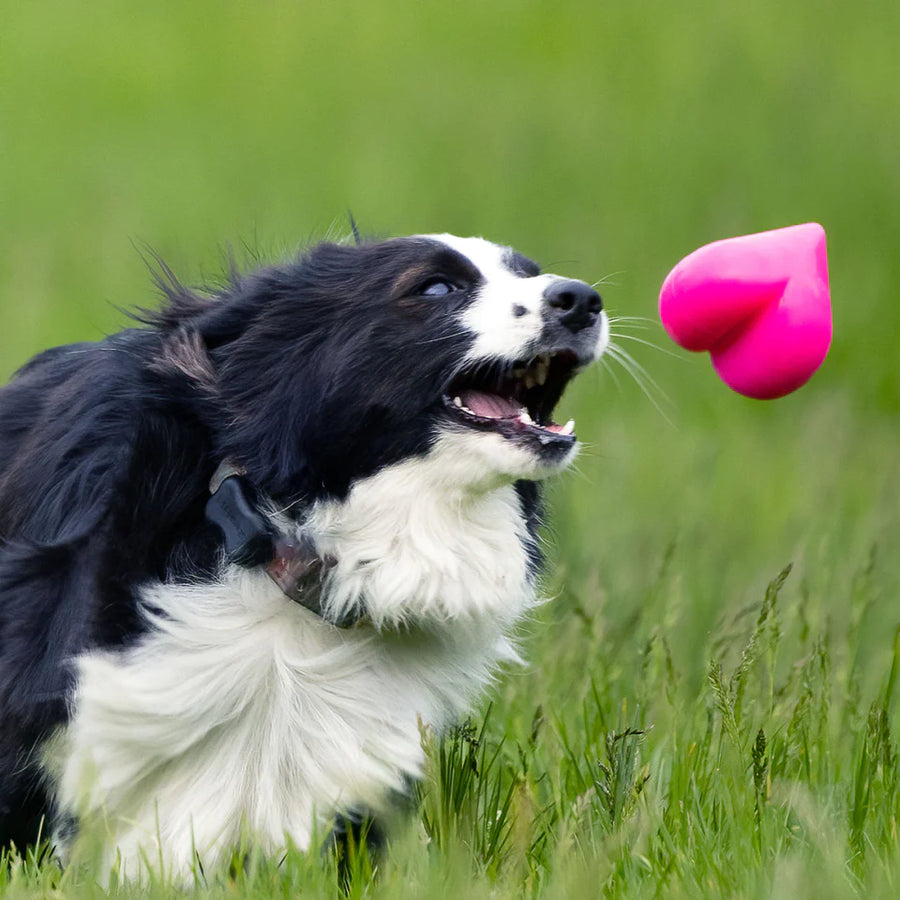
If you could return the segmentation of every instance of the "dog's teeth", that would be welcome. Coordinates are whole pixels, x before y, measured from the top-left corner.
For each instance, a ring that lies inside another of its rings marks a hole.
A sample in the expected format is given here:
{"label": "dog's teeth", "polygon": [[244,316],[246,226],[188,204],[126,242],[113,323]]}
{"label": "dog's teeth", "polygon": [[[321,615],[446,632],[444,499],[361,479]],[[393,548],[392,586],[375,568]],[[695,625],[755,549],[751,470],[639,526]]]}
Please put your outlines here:
{"label": "dog's teeth", "polygon": [[453,398],[453,404],[461,409],[463,405],[460,397],[458,396],[457,396]]}
{"label": "dog's teeth", "polygon": [[575,425],[574,420],[570,419],[561,429],[560,433],[565,435],[569,435],[573,434],[575,429]]}
{"label": "dog's teeth", "polygon": [[542,361],[540,362],[535,371],[535,380],[538,385],[543,386],[547,380],[549,369],[549,364]]}
{"label": "dog's teeth", "polygon": [[533,420],[527,411],[528,410],[523,410],[518,417],[520,421],[527,425],[532,425],[534,424]]}
{"label": "dog's teeth", "polygon": [[524,384],[526,389],[530,389],[534,387],[537,383],[535,375],[530,371],[525,374],[524,379]]}

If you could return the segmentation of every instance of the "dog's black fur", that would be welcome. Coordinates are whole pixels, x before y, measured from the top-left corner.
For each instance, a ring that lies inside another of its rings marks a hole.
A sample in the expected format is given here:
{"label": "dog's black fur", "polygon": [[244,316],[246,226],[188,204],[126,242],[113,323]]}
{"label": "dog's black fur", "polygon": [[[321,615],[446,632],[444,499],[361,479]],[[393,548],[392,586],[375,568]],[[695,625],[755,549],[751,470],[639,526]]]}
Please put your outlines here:
{"label": "dog's black fur", "polygon": [[[323,243],[296,262],[235,279],[220,297],[206,297],[185,289],[165,271],[160,279],[167,301],[161,312],[142,314],[141,325],[103,340],[49,349],[26,364],[0,393],[0,843],[29,844],[50,811],[37,762],[42,742],[66,720],[73,682],[68,662],[89,647],[125,647],[143,631],[133,591],[144,581],[209,577],[216,563],[221,535],[203,518],[210,475],[224,457],[241,461],[251,480],[280,506],[298,512],[317,497],[346,495],[352,480],[429,448],[442,387],[473,336],[452,331],[449,314],[471,300],[480,275],[462,255],[428,240],[402,239],[354,247]],[[421,301],[420,288],[437,272],[467,287],[441,303]],[[537,488],[529,481],[518,488],[536,524]],[[410,337],[403,357],[394,353],[398,328]]]}
{"label": "dog's black fur", "polygon": [[[210,478],[222,459],[234,460],[246,469],[247,478],[278,508],[297,518],[317,499],[346,497],[353,481],[428,450],[448,415],[444,394],[476,337],[457,322],[482,285],[482,274],[467,257],[434,239],[408,238],[353,246],[322,243],[294,262],[233,279],[223,292],[213,297],[186,290],[163,266],[158,280],[167,300],[160,311],[140,313],[138,326],[98,341],[49,349],[26,364],[0,393],[0,842],[25,846],[53,828],[53,810],[40,765],[43,742],[68,720],[74,685],[71,661],[86,650],[130,647],[148,627],[139,612],[137,590],[149,582],[211,581],[221,558],[221,535],[204,517]],[[589,305],[555,311],[545,328],[549,347],[557,330],[560,344],[577,355],[594,350],[599,299],[592,291]],[[533,480],[515,485],[531,537],[526,547],[533,570],[538,564],[539,489]],[[511,252],[505,262],[510,271],[526,278],[538,274],[535,264]],[[436,278],[453,283],[453,292],[430,294]]]}

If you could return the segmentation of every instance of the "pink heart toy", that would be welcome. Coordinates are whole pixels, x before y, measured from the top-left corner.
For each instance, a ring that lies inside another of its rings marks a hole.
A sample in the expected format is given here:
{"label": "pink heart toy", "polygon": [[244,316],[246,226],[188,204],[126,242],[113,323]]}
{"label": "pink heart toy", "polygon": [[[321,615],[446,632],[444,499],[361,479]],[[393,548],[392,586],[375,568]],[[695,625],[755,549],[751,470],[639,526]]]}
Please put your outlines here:
{"label": "pink heart toy", "polygon": [[806,383],[824,361],[832,340],[832,321],[824,228],[815,222],[717,241],[703,246],[680,261],[667,276],[660,292],[659,309],[664,328],[676,343],[690,351],[709,351],[716,372],[731,389],[755,399],[772,399],[786,395]]}

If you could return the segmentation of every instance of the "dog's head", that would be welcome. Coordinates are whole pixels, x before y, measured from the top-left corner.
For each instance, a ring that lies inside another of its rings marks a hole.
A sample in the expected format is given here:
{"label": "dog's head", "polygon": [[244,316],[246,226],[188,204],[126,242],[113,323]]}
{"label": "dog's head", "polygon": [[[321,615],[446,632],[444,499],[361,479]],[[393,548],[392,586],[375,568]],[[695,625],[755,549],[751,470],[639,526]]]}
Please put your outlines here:
{"label": "dog's head", "polygon": [[253,479],[275,496],[343,496],[354,480],[440,446],[451,451],[456,477],[476,487],[520,479],[537,479],[562,468],[573,458],[576,441],[572,425],[554,424],[553,411],[570,379],[600,356],[608,340],[608,325],[599,294],[584,282],[541,273],[537,265],[511,249],[477,238],[427,235],[357,245],[320,244],[293,264],[270,268],[243,279],[206,313],[200,328],[213,361],[225,414],[219,453],[244,461]]}

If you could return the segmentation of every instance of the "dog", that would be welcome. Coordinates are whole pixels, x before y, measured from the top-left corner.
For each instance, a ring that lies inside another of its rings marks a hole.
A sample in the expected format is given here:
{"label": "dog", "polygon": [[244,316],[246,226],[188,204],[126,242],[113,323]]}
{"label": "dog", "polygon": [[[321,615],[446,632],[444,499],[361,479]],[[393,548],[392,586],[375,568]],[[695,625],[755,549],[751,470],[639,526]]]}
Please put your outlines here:
{"label": "dog", "polygon": [[26,845],[50,836],[64,859],[79,833],[102,834],[106,863],[131,878],[157,863],[176,874],[222,865],[244,834],[267,854],[291,844],[303,848],[335,823],[385,819],[423,772],[422,727],[439,732],[467,712],[505,662],[516,661],[515,627],[536,601],[542,510],[539,481],[567,467],[577,451],[573,423],[555,424],[551,415],[569,381],[601,356],[610,338],[601,296],[585,282],[551,275],[508,246],[442,234],[343,244],[322,242],[291,262],[232,277],[218,293],[187,290],[162,263],[155,271],[165,301],[159,310],[135,312],[136,325],[100,341],[51,348],[25,364],[0,396],[0,844]]}

